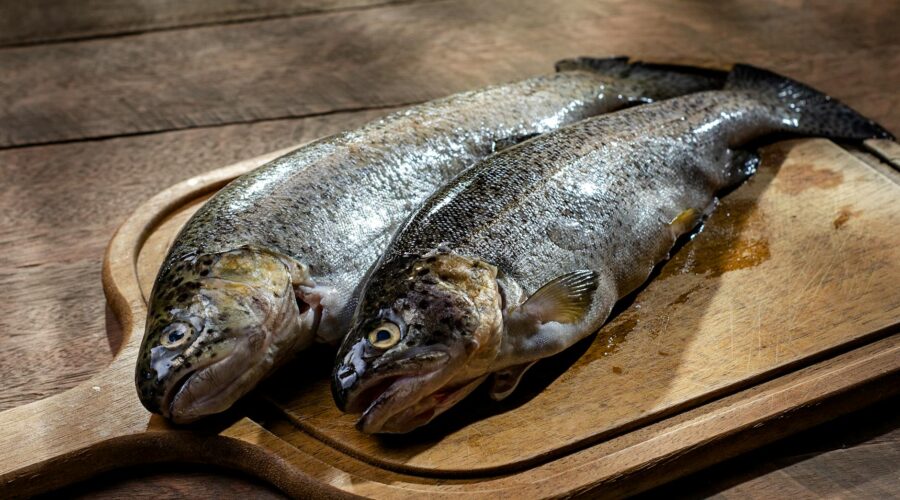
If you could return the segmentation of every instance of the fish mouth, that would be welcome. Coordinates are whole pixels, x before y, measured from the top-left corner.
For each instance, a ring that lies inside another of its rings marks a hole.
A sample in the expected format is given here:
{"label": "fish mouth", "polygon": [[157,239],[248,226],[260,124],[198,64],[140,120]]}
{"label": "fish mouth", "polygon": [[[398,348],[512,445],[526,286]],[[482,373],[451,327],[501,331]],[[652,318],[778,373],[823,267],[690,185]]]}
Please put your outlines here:
{"label": "fish mouth", "polygon": [[460,358],[444,351],[439,351],[433,354],[426,367],[387,372],[360,385],[347,399],[346,412],[351,413],[362,413],[356,425],[359,430],[366,433],[405,433],[425,424],[471,392],[484,377],[458,384],[452,382],[463,360],[454,363]]}
{"label": "fish mouth", "polygon": [[253,388],[268,371],[266,360],[266,348],[253,351],[249,347],[249,342],[241,342],[228,352],[201,365],[196,365],[182,376],[171,388],[166,395],[163,408],[167,413],[167,418],[178,424],[189,423],[210,415],[224,411]]}
{"label": "fish mouth", "polygon": [[357,423],[357,427],[361,432],[386,434],[391,433],[397,434],[409,432],[426,424],[467,396],[484,381],[487,375],[482,376],[459,384],[452,384],[441,388],[436,391],[426,395],[415,403],[383,419],[378,416],[375,408],[371,407],[366,411]]}
{"label": "fish mouth", "polygon": [[279,365],[290,359],[292,354],[307,347],[311,343],[322,317],[322,307],[307,308],[300,314],[298,304],[278,315],[276,323],[277,329],[273,331],[267,328],[256,334],[256,338],[262,338],[262,342],[251,339],[251,335],[244,334],[236,338],[230,348],[212,358],[197,362],[174,383],[164,396],[162,408],[164,416],[176,423],[189,423],[213,414],[223,412],[254,388]]}
{"label": "fish mouth", "polygon": [[185,372],[164,394],[161,409],[164,416],[176,423],[189,423],[207,414],[194,411],[184,403],[197,398],[191,396],[197,393],[197,389],[203,379],[209,379],[209,367],[224,360],[215,361],[209,360],[208,362]]}

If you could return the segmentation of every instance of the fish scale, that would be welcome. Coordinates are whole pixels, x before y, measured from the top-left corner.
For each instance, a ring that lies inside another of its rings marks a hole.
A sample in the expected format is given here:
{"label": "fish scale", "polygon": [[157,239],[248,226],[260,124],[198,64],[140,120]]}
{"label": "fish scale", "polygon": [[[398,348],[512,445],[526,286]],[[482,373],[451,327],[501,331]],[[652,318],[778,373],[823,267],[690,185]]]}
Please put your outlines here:
{"label": "fish scale", "polygon": [[[498,400],[511,393],[523,373],[537,360],[556,354],[597,330],[606,320],[615,302],[640,286],[658,263],[666,258],[680,236],[690,231],[714,205],[716,194],[741,182],[755,170],[756,156],[743,148],[751,141],[780,132],[853,140],[890,136],[884,129],[834,100],[802,84],[761,69],[736,64],[723,90],[705,91],[587,119],[524,142],[482,160],[436,192],[403,224],[365,281],[352,328],[338,354],[331,388],[339,407],[363,412],[357,426],[365,432],[406,432],[423,425],[461,399],[489,374],[496,374],[490,394]],[[414,365],[424,346],[447,355],[443,364],[429,363],[416,373],[396,367]],[[372,345],[370,336],[389,328],[401,332],[391,344]]]}
{"label": "fish scale", "polygon": [[[500,265],[506,273],[517,280],[529,294],[559,274],[602,264],[609,267],[610,280],[619,283],[629,280],[625,272],[638,257],[654,265],[664,256],[672,242],[661,244],[662,251],[648,248],[646,242],[656,241],[668,231],[668,222],[687,208],[703,209],[711,202],[714,193],[744,179],[743,165],[730,165],[721,158],[737,126],[772,127],[768,104],[743,91],[700,93],[659,104],[643,106],[572,125],[548,137],[534,139],[499,154],[468,171],[429,199],[392,242],[386,258],[414,253],[422,254],[442,244],[467,257],[477,257]],[[592,252],[571,252],[559,245],[536,242],[534,237],[549,235],[563,209],[572,212],[581,229],[579,245],[592,248]],[[609,240],[614,235],[617,242],[630,242],[631,252]],[[541,268],[526,264],[535,261],[558,263]],[[600,252],[611,245],[618,251]],[[713,126],[709,116],[730,117],[714,120]],[[585,236],[598,239],[585,241]]]}

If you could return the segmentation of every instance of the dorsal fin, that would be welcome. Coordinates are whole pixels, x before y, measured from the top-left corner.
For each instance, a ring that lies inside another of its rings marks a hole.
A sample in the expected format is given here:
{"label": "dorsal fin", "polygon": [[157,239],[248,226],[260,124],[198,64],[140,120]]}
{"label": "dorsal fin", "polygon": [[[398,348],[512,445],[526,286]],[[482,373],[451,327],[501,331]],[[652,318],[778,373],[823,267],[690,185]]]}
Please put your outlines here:
{"label": "dorsal fin", "polygon": [[619,56],[615,57],[602,58],[580,57],[560,60],[554,65],[557,72],[582,70],[593,71],[618,76],[624,76],[629,71],[630,67],[627,56]]}

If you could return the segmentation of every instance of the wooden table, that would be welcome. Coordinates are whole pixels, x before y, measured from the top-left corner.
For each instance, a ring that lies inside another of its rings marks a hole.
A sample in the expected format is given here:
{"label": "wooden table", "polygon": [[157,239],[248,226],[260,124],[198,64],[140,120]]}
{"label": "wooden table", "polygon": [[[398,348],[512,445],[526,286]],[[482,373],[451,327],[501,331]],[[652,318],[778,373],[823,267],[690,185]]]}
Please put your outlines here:
{"label": "wooden table", "polygon": [[[123,9],[97,1],[0,2],[0,284],[0,411],[54,394],[81,383],[108,363],[121,340],[107,334],[109,320],[99,278],[103,250],[117,225],[146,198],[178,181],[233,162],[351,127],[394,108],[461,90],[549,71],[556,59],[576,55],[626,54],[638,58],[707,62],[742,61],[764,66],[807,82],[852,105],[896,133],[900,128],[900,38],[895,29],[900,4],[888,2],[680,2],[676,10],[667,2],[589,1],[522,2],[341,0],[185,2],[145,0]],[[669,485],[687,495],[882,495],[900,492],[900,424],[895,399]],[[125,471],[74,487],[69,493],[114,495],[167,492],[173,495],[279,494],[261,483],[213,470],[170,466],[158,471]]]}

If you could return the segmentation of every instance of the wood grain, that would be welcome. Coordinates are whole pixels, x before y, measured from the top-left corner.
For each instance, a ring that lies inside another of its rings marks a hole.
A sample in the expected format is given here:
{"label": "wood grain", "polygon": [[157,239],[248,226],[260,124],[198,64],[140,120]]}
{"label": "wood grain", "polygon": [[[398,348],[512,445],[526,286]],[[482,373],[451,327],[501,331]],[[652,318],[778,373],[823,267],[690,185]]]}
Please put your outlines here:
{"label": "wood grain", "polygon": [[[47,45],[0,50],[4,79],[0,92],[0,146],[23,145],[300,116],[376,106],[395,106],[549,71],[555,59],[582,54],[622,54],[658,60],[730,62],[741,61],[758,64],[802,80],[836,96],[895,131],[898,127],[900,52],[892,20],[900,16],[900,3],[872,2],[863,7],[821,1],[814,10],[788,0],[763,4],[749,0],[724,3],[682,2],[676,10],[667,1],[499,1],[457,0],[283,19],[153,33],[73,44]],[[835,23],[846,28],[830,37]]]}
{"label": "wood grain", "polygon": [[108,319],[100,279],[103,251],[116,227],[143,201],[171,184],[234,161],[321,137],[368,121],[387,111],[373,111],[312,118],[213,128],[136,137],[0,151],[0,265],[0,388],[0,411],[74,387],[108,364],[121,341],[107,336]]}
{"label": "wood grain", "polygon": [[288,498],[284,493],[257,479],[239,473],[227,472],[200,465],[164,464],[150,471],[139,469],[128,469],[110,472],[53,493],[47,497],[57,498],[103,500],[112,500],[126,498],[169,500],[192,498],[248,498],[263,500],[271,500]]}
{"label": "wood grain", "polygon": [[187,2],[176,0],[139,0],[135,1],[83,0],[32,0],[25,2],[14,0],[0,0],[0,45],[21,45],[52,41],[65,41],[138,32],[281,17],[398,3],[403,0],[203,0]]}

